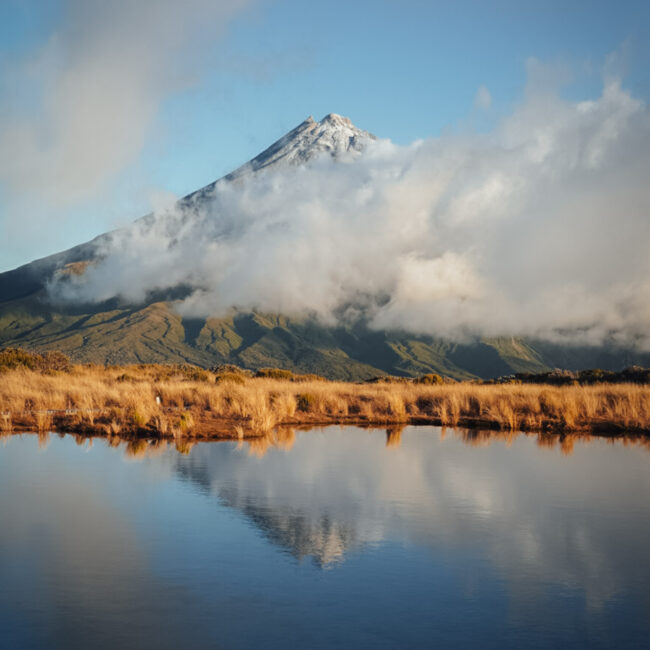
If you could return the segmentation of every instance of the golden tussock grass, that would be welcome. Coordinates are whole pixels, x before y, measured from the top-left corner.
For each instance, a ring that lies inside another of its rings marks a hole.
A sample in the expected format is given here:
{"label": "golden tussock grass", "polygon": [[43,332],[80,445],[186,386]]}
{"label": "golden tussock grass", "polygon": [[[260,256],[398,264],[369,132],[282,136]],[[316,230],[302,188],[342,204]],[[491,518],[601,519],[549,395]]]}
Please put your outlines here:
{"label": "golden tussock grass", "polygon": [[650,385],[608,384],[556,386],[529,384],[476,384],[472,383],[430,384],[409,382],[349,383],[315,379],[298,382],[275,376],[251,377],[234,374],[236,381],[204,371],[179,377],[162,366],[139,366],[117,367],[75,366],[66,372],[44,373],[23,369],[14,369],[3,373],[0,385],[0,430],[7,432],[31,429],[41,431],[51,429],[95,433],[110,436],[135,435],[179,439],[196,438],[265,436],[281,425],[348,423],[398,425],[407,423],[487,428],[505,431],[595,431],[605,433],[650,433]]}

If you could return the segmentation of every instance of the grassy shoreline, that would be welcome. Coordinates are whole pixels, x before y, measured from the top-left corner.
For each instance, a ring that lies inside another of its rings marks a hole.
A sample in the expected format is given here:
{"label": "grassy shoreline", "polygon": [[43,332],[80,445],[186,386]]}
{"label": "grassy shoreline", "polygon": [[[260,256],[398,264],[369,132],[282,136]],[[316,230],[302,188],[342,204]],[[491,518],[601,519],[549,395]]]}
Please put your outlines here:
{"label": "grassy shoreline", "polygon": [[98,435],[180,439],[244,438],[265,435],[279,426],[350,424],[365,426],[421,424],[506,431],[555,432],[564,433],[581,432],[605,435],[650,435],[650,386],[630,383],[556,386],[537,384],[477,384],[468,382],[433,384],[404,381],[369,383],[330,382],[312,376],[296,377],[274,370],[259,378],[232,368],[215,373],[192,367],[145,366],[72,366],[63,370],[8,369],[0,374],[0,432],[41,431],[54,430]]}

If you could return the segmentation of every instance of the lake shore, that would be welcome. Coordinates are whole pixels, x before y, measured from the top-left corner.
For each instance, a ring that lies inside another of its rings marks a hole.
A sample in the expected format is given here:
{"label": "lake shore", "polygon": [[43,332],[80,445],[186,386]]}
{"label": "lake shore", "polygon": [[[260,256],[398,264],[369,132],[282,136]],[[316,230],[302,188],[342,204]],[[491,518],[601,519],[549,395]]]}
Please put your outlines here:
{"label": "lake shore", "polygon": [[650,385],[612,384],[553,386],[538,384],[484,384],[468,382],[429,384],[403,380],[362,383],[337,382],[277,371],[258,377],[230,368],[224,372],[209,372],[195,367],[144,365],[140,366],[74,366],[62,371],[41,371],[17,368],[4,371],[0,376],[0,430],[6,433],[53,430],[111,436],[205,439],[260,437],[279,426],[361,425],[366,426],[433,425],[473,429],[566,433],[579,432],[613,436],[627,434],[650,435]]}

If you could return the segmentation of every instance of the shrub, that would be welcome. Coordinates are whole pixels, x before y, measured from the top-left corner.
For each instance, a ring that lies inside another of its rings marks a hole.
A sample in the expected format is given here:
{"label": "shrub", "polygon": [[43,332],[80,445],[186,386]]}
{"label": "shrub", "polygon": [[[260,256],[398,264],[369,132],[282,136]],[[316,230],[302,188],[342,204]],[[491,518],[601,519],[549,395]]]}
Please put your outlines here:
{"label": "shrub", "polygon": [[293,381],[295,376],[293,372],[289,370],[276,368],[261,368],[255,373],[255,377],[260,378],[266,378],[284,380]]}
{"label": "shrub", "polygon": [[535,374],[531,373],[518,373],[514,375],[514,377],[524,383],[534,383],[556,385],[571,385],[577,380],[578,374],[571,371],[560,369],[555,369],[549,372]]}
{"label": "shrub", "polygon": [[138,370],[142,370],[146,373],[151,373],[151,378],[155,381],[169,381],[173,380],[206,382],[210,380],[210,375],[206,370],[197,366],[189,364],[151,364],[137,366]]}
{"label": "shrub", "polygon": [[124,373],[120,375],[116,378],[117,383],[118,382],[130,382],[132,383],[138,381],[136,377],[133,376],[126,373]]}
{"label": "shrub", "polygon": [[418,384],[431,385],[444,384],[444,379],[439,374],[433,373],[428,374],[415,378],[412,383]]}
{"label": "shrub", "polygon": [[216,384],[228,382],[241,385],[245,383],[245,377],[247,376],[242,373],[230,372],[223,372],[216,375],[215,380]]}
{"label": "shrub", "polygon": [[247,369],[245,369],[233,364],[220,364],[222,365],[215,366],[210,369],[212,373],[216,375],[227,374],[236,374],[242,377],[253,377],[253,372]]}
{"label": "shrub", "polygon": [[61,371],[66,372],[70,370],[71,365],[67,356],[61,352],[57,351],[49,351],[42,355],[41,356],[41,369],[48,371]]}
{"label": "shrub", "polygon": [[382,375],[366,379],[364,383],[401,383],[405,384],[410,382],[410,379],[406,377],[402,377],[387,375]]}
{"label": "shrub", "polygon": [[632,366],[623,370],[620,374],[621,380],[624,382],[644,384],[650,383],[650,369],[637,366]]}
{"label": "shrub", "polygon": [[326,378],[316,374],[308,373],[310,374],[294,374],[291,381],[301,383],[319,381],[324,382],[328,380]]}
{"label": "shrub", "polygon": [[32,370],[36,369],[36,355],[20,349],[12,348],[6,348],[0,351],[0,369],[5,371],[7,370],[19,368],[26,368]]}
{"label": "shrub", "polygon": [[20,368],[43,372],[66,371],[70,371],[70,361],[66,355],[57,351],[49,351],[42,354],[36,352],[32,352],[18,348],[5,348],[0,351],[0,371],[5,371]]}
{"label": "shrub", "polygon": [[616,381],[616,373],[599,369],[592,369],[579,372],[578,375],[578,381],[582,384],[591,384]]}
{"label": "shrub", "polygon": [[196,366],[182,366],[179,368],[179,372],[184,380],[189,381],[207,382],[210,378],[208,372],[205,370]]}
{"label": "shrub", "polygon": [[[557,369],[549,372],[535,374],[531,373],[519,373],[513,376],[521,383],[529,383],[559,385],[591,385],[605,383],[631,383],[646,384],[650,383],[650,369],[643,368],[638,366],[632,366],[620,372],[600,369],[590,369],[577,372]],[[506,383],[503,377],[495,381],[498,383]]]}

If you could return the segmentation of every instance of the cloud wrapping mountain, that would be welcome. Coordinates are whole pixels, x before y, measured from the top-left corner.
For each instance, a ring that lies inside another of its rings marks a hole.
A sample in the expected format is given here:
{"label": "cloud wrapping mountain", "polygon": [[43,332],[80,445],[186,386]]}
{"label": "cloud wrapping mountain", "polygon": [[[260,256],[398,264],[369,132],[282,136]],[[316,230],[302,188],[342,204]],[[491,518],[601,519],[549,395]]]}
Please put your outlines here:
{"label": "cloud wrapping mountain", "polygon": [[362,155],[352,151],[336,157],[319,156],[300,166],[277,164],[231,182],[225,181],[115,233],[102,244],[101,259],[80,276],[60,278],[49,287],[54,300],[101,301],[117,296],[128,302],[144,301],[149,292],[185,285],[193,289],[177,307],[184,315],[222,315],[233,307],[285,313],[310,313],[329,323],[355,318],[361,310],[373,328],[398,328],[463,340],[474,336],[521,335],[595,343],[610,341],[650,347],[650,117],[647,106],[622,88],[617,80],[607,79],[600,98],[573,103],[546,89],[528,87],[524,101],[489,134],[449,134],[400,147],[387,140],[369,141]]}

